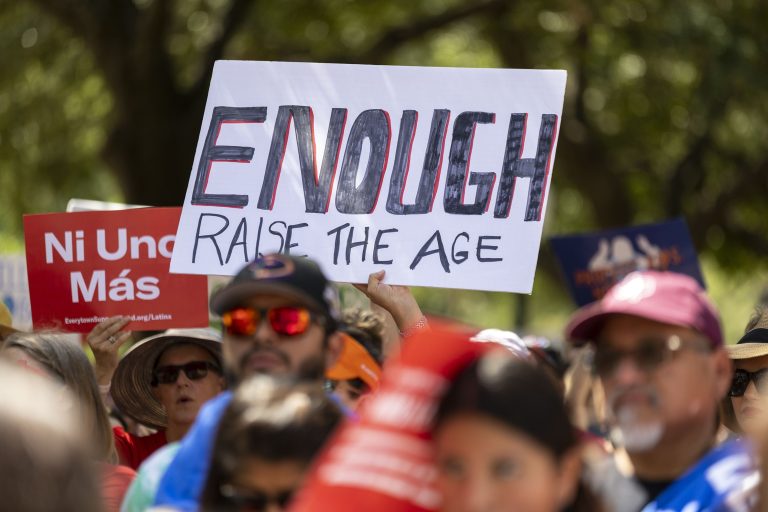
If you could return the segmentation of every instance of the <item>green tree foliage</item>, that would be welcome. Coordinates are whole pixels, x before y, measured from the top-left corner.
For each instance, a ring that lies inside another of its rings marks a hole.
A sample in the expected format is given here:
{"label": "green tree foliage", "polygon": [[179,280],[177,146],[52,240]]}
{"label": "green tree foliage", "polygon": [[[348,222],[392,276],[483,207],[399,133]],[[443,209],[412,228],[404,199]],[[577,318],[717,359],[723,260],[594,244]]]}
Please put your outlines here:
{"label": "green tree foliage", "polygon": [[[568,69],[569,77],[546,230],[552,234],[686,216],[698,249],[730,272],[764,265],[761,255],[767,254],[768,162],[763,143],[768,137],[768,74],[764,70],[768,46],[768,4],[760,0],[689,0],[681,3],[656,0],[463,0],[360,1],[340,0],[22,0],[0,4],[0,51],[4,65],[0,80],[0,243],[20,239],[20,213],[59,210],[70,196],[88,197],[157,205],[179,204],[186,188],[213,62],[219,58],[388,64]],[[548,276],[556,273],[546,250],[541,263]],[[423,300],[438,303],[446,298],[426,294]]]}

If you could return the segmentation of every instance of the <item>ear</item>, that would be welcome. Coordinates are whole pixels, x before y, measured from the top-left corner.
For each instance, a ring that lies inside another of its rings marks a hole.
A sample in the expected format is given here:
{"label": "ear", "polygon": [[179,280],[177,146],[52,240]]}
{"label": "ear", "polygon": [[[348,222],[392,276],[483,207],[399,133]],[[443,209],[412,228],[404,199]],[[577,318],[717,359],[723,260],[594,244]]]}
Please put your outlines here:
{"label": "ear", "polygon": [[335,364],[343,349],[344,341],[341,335],[337,332],[333,332],[328,337],[325,358],[325,369],[331,368]]}
{"label": "ear", "polygon": [[560,461],[559,476],[556,489],[557,493],[558,503],[561,509],[565,509],[575,499],[580,479],[582,465],[581,456],[581,449],[577,446],[564,454]]}
{"label": "ear", "polygon": [[724,348],[719,348],[713,353],[714,363],[714,381],[713,381],[717,395],[717,399],[720,400],[725,397],[730,387],[733,376],[733,367],[732,362]]}

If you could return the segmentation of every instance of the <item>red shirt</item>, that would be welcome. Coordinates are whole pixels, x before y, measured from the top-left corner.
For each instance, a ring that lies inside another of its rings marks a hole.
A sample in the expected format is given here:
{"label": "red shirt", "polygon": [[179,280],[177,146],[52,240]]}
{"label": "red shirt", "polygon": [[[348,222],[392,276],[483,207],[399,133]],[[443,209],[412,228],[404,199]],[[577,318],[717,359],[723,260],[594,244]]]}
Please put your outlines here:
{"label": "red shirt", "polygon": [[103,463],[101,465],[102,489],[102,496],[104,508],[107,512],[119,512],[122,502],[127,491],[136,474],[135,470],[122,466]]}
{"label": "red shirt", "polygon": [[120,464],[127,466],[133,469],[137,469],[144,460],[155,451],[161,447],[167,444],[165,431],[161,430],[148,436],[140,437],[127,432],[121,427],[113,427],[113,433],[115,445],[120,460]]}

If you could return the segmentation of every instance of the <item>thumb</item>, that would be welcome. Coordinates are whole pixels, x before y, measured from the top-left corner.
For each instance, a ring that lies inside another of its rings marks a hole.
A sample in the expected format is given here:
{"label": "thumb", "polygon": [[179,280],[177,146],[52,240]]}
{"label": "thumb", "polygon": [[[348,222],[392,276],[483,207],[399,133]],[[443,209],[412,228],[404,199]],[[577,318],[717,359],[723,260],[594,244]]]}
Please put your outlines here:
{"label": "thumb", "polygon": [[352,283],[355,288],[362,292],[367,294],[368,290],[375,288],[380,284],[383,279],[385,275],[385,270],[380,270],[380,271],[372,273],[369,275],[367,283],[364,284],[360,283]]}
{"label": "thumb", "polygon": [[385,270],[381,270],[370,274],[369,279],[369,283],[374,282],[379,282],[383,280],[385,276],[386,272]]}

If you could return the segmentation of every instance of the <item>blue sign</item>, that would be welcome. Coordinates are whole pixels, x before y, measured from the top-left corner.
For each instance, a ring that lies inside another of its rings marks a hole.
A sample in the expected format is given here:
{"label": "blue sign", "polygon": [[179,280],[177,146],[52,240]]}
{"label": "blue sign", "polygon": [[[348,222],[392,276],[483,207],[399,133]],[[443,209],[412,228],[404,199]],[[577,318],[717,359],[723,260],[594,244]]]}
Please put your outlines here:
{"label": "blue sign", "polygon": [[4,303],[9,310],[13,318],[13,327],[22,330],[30,329],[32,326],[31,309],[27,282],[26,261],[24,254],[0,255],[0,302]]}
{"label": "blue sign", "polygon": [[580,307],[600,299],[610,287],[632,271],[648,269],[672,271],[692,276],[705,288],[697,255],[684,219],[680,218],[668,222],[630,227],[585,234],[553,237],[549,241],[562,269],[573,298]]}

